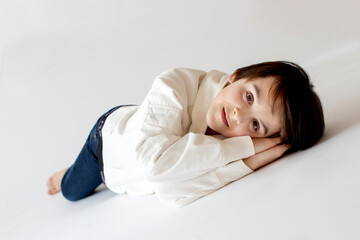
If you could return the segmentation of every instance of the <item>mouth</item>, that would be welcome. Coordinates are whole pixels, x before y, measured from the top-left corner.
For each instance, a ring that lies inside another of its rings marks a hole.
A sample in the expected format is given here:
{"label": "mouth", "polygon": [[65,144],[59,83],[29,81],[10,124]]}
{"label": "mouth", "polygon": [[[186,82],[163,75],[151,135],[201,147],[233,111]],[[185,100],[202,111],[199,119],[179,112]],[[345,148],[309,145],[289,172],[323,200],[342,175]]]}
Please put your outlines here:
{"label": "mouth", "polygon": [[223,123],[228,127],[229,127],[228,121],[227,121],[225,108],[223,108],[221,116],[222,118]]}

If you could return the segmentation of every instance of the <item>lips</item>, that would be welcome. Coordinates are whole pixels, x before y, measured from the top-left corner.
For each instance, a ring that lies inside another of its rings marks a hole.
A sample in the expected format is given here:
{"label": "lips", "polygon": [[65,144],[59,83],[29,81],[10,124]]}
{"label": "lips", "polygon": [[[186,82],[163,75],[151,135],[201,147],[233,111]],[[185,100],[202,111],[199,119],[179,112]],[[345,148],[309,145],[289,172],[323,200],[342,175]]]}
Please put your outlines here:
{"label": "lips", "polygon": [[225,108],[223,108],[221,116],[224,124],[228,127],[229,127],[229,126],[226,116]]}

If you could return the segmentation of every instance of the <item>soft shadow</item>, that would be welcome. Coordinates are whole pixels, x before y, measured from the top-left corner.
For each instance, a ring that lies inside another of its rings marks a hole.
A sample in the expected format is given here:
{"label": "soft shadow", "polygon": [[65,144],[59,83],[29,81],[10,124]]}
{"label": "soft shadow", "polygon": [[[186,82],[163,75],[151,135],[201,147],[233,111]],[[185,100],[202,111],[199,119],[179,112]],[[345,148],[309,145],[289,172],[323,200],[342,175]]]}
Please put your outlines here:
{"label": "soft shadow", "polygon": [[97,188],[96,188],[94,192],[91,196],[91,197],[95,197],[95,195],[97,199],[105,200],[109,198],[111,198],[118,195],[117,193],[113,192],[109,189],[103,184],[102,184]]}

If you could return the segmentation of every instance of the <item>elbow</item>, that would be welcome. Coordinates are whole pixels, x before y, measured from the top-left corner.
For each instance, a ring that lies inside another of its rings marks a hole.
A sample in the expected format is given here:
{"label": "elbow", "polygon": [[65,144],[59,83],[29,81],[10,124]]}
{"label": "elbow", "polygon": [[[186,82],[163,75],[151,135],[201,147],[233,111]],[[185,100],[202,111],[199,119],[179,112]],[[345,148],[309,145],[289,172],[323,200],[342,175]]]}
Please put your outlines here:
{"label": "elbow", "polygon": [[141,172],[144,179],[150,182],[156,182],[159,177],[161,174],[157,168],[158,168],[158,163],[157,165],[158,158],[154,153],[153,151],[149,151],[149,148],[147,148],[141,147],[136,150],[136,158],[137,164]]}
{"label": "elbow", "polygon": [[154,151],[149,151],[147,148],[147,151],[137,151],[137,155],[136,157],[138,165],[143,176],[145,180],[151,182],[155,182],[166,181],[168,176],[172,174],[170,174],[171,169],[172,168],[165,164],[163,164],[165,159],[161,159],[161,154],[155,154]]}
{"label": "elbow", "polygon": [[180,186],[186,182],[181,182],[179,183],[172,183],[174,184],[164,183],[156,184],[155,191],[157,198],[162,202],[168,205],[170,205],[176,208],[180,208],[185,206],[197,200],[202,197],[202,195],[190,194],[186,192],[186,188]]}
{"label": "elbow", "polygon": [[152,164],[144,166],[141,167],[141,171],[145,180],[149,182],[156,183],[173,182],[177,180],[178,179],[178,175],[171,172],[171,171],[169,168],[168,170],[164,169],[164,166],[157,165],[156,163],[152,163]]}
{"label": "elbow", "polygon": [[161,181],[164,177],[164,173],[154,161],[150,160],[147,162],[142,162],[140,165],[140,170],[145,180],[151,182],[157,182]]}
{"label": "elbow", "polygon": [[142,171],[144,177],[146,181],[151,182],[159,182],[160,175],[155,172],[153,168],[149,169],[145,168],[143,168]]}

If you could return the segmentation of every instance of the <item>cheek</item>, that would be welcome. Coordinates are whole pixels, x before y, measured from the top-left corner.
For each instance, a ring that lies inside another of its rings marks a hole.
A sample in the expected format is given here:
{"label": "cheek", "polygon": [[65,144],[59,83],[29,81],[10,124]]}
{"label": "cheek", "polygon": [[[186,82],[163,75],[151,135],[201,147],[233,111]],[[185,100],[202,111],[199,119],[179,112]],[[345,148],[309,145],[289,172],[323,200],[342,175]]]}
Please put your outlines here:
{"label": "cheek", "polygon": [[217,111],[218,107],[214,104],[212,105],[211,105],[207,112],[206,117],[206,122],[208,126],[212,127],[212,128],[216,126],[218,121],[217,116],[220,114],[216,113],[219,111]]}
{"label": "cheek", "polygon": [[[254,136],[256,135],[252,134],[249,128],[248,124],[246,124],[242,123],[235,128],[230,131],[229,132],[227,137],[232,137],[247,136],[256,137]],[[251,135],[255,135],[253,136]]]}
{"label": "cheek", "polygon": [[213,119],[212,119],[214,114],[213,113],[213,108],[212,110],[211,106],[207,112],[206,117],[206,122],[209,127],[213,121]]}

